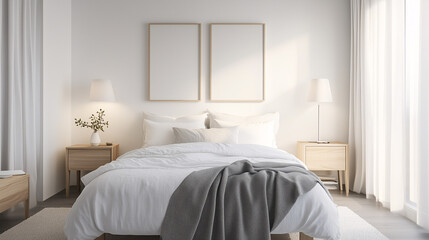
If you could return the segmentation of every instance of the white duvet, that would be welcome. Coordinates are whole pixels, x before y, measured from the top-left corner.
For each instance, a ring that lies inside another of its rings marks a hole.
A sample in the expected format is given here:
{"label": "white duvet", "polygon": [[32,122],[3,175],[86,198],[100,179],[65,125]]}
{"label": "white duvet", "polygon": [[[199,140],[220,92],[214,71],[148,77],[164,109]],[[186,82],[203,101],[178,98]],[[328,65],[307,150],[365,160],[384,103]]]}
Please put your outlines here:
{"label": "white duvet", "polygon": [[[247,159],[252,162],[265,162],[302,163],[294,156],[281,150],[255,145],[224,144],[208,143],[187,143],[137,149],[123,155],[115,161],[101,167],[83,177],[82,181],[86,186],[74,204],[67,218],[64,230],[68,240],[87,240],[94,239],[103,233],[109,233],[117,235],[159,235],[161,226],[170,197],[185,177],[192,172],[212,167],[225,166],[235,161]],[[282,222],[272,233],[275,234],[297,232],[303,232],[311,236],[324,239],[339,239],[339,227],[337,210],[335,205],[320,185],[317,184],[312,190],[300,197]]]}

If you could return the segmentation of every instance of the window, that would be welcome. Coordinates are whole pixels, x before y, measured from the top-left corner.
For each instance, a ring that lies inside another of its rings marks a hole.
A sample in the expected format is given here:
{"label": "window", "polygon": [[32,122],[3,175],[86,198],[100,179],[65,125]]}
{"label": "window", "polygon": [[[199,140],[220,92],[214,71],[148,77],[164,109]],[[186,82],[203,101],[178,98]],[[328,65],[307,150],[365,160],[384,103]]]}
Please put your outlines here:
{"label": "window", "polygon": [[418,95],[419,89],[418,89],[420,66],[420,0],[405,0],[405,69],[406,89],[407,113],[407,119],[406,120],[408,124],[409,134],[408,133],[409,141],[408,152],[409,162],[407,171],[408,177],[408,191],[406,199],[407,203],[412,206],[415,206],[417,201],[417,185],[416,178],[417,174],[416,167],[416,163],[418,155],[418,148],[417,150],[418,142],[417,122],[418,114]]}

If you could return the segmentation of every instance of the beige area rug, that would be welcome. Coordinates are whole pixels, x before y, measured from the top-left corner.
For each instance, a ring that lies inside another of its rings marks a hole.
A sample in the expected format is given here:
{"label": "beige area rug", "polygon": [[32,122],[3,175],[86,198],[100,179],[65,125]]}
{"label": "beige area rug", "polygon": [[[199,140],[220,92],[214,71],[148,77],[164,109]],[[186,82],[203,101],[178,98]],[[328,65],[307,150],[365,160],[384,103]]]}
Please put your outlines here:
{"label": "beige area rug", "polygon": [[[0,235],[0,240],[64,240],[66,239],[63,232],[63,228],[67,214],[70,210],[70,208],[46,208]],[[386,237],[375,228],[355,213],[346,207],[338,207],[340,218],[340,229],[341,227],[342,240],[386,240],[389,238]],[[112,240],[120,240],[142,239],[146,240],[159,239],[156,237],[140,237],[136,236],[132,237],[118,236],[112,236],[108,235],[105,239]],[[298,240],[298,234],[290,234],[290,238],[287,236],[273,236],[273,240],[287,239]]]}

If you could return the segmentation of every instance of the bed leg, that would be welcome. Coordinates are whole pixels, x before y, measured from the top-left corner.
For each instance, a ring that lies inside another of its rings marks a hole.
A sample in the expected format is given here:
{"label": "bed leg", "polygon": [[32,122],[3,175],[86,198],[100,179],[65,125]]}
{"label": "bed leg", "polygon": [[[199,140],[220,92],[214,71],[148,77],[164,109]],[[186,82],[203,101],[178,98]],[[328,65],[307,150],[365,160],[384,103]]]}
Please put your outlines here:
{"label": "bed leg", "polygon": [[300,232],[299,235],[299,239],[302,240],[314,240],[314,238],[304,234],[305,233]]}
{"label": "bed leg", "polygon": [[105,240],[105,234],[103,234],[101,235],[94,240]]}

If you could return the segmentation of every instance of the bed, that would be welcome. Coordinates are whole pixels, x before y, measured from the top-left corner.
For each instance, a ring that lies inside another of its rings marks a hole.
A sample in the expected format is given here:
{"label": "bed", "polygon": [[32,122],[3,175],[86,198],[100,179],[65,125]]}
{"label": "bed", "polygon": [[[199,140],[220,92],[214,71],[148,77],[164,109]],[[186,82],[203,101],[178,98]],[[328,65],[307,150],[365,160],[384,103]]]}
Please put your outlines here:
{"label": "bed", "polygon": [[[144,122],[150,125],[144,126],[145,136],[144,147],[129,152],[121,156],[115,161],[107,164],[88,174],[82,178],[85,188],[75,202],[67,218],[64,231],[68,240],[93,240],[106,233],[117,235],[160,235],[161,227],[166,213],[170,198],[185,178],[193,172],[210,168],[226,166],[238,161],[246,160],[252,163],[262,163],[269,162],[305,166],[295,156],[275,147],[275,133],[278,129],[275,121],[271,121],[272,116],[278,120],[278,114],[251,118],[252,121],[257,121],[258,135],[253,135],[249,130],[249,121],[238,131],[236,125],[220,120],[216,124],[223,124],[224,130],[190,130],[181,141],[186,143],[173,144],[171,138],[176,132],[175,126],[193,129],[204,127],[205,116],[192,117],[181,120],[173,126],[177,119],[170,119],[153,116],[144,116],[154,121]],[[271,233],[278,234],[301,232],[303,239],[307,236],[331,240],[340,239],[337,209],[330,196],[321,185],[316,184],[311,190],[300,196],[285,217]],[[253,138],[258,144],[250,144],[243,142]],[[232,116],[221,116],[230,120]],[[238,136],[239,132],[246,135]],[[273,136],[263,136],[268,133]],[[189,122],[194,120],[196,125]],[[243,122],[242,118],[238,119]]]}
{"label": "bed", "polygon": [[[162,222],[171,195],[185,177],[193,171],[230,164],[235,161],[246,159],[252,162],[264,162],[264,161],[302,164],[296,157],[281,150],[255,145],[207,143],[186,143],[144,148],[135,150],[123,155],[116,161],[103,166],[83,177],[82,181],[86,186],[76,201],[67,219],[65,227],[65,234],[69,240],[92,240],[105,233],[121,235],[159,235]],[[312,190],[300,197],[283,221],[272,233],[277,234],[296,232],[302,232],[307,235],[325,239],[338,239],[339,234],[337,209],[335,205],[319,184]]]}

